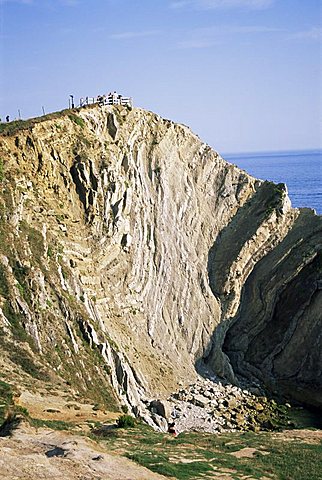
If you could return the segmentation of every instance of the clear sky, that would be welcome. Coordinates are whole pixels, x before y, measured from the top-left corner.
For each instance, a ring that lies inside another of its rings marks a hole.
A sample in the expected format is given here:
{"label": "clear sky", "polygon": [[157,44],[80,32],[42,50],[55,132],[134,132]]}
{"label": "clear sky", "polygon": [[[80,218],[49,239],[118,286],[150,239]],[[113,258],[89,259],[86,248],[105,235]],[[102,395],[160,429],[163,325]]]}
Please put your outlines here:
{"label": "clear sky", "polygon": [[41,115],[43,105],[47,113],[67,107],[69,94],[74,94],[77,99],[83,96],[93,96],[113,90],[134,97],[135,105],[154,111],[167,118],[189,125],[202,139],[221,152],[258,151],[321,148],[322,86],[321,63],[322,17],[320,0],[0,0],[1,23],[0,42],[1,77],[0,90],[0,117],[17,117],[19,108],[23,118]]}

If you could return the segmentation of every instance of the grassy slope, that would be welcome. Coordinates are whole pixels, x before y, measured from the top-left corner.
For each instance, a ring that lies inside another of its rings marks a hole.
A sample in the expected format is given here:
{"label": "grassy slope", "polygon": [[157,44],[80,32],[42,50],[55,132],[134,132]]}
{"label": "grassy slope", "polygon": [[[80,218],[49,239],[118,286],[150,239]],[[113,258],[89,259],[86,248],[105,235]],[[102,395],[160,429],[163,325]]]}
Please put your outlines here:
{"label": "grassy slope", "polygon": [[[260,479],[263,477],[286,480],[317,480],[322,478],[322,442],[312,443],[300,443],[295,439],[285,441],[271,433],[239,433],[219,435],[196,433],[184,433],[175,438],[168,435],[156,433],[144,425],[138,425],[134,428],[126,430],[122,429],[109,429],[97,432],[95,437],[107,445],[109,450],[125,455],[155,472],[181,480],[190,480],[198,478],[211,479],[214,472],[224,475],[230,474],[233,479],[245,478]],[[250,457],[238,458],[233,454],[245,448],[252,448],[257,450]]]}
{"label": "grassy slope", "polygon": [[[311,437],[306,441],[299,441],[296,436],[270,433],[234,433],[218,435],[199,433],[184,433],[175,438],[169,435],[158,433],[146,425],[137,422],[134,428],[118,428],[114,425],[106,426],[97,426],[89,436],[100,443],[109,451],[129,458],[157,473],[180,480],[211,479],[214,473],[221,478],[230,478],[234,480],[245,478],[252,479],[309,480],[318,480],[322,478],[322,443],[321,436],[313,442]],[[34,427],[47,427],[60,430],[65,429],[80,434],[79,426],[74,423],[36,420],[29,417],[27,412],[14,406],[10,385],[0,381],[0,420],[4,419],[6,409],[26,416]],[[249,456],[239,458],[234,456],[244,449],[254,449],[248,451]]]}
{"label": "grassy slope", "polygon": [[[54,120],[60,118],[65,115],[67,116],[77,124],[83,127],[83,120],[75,114],[78,110],[65,109],[60,111],[51,113],[40,117],[31,118],[26,120],[17,120],[6,123],[0,123],[0,134],[5,135],[13,135],[19,131],[28,129],[39,123],[43,121],[50,120]],[[94,108],[92,106],[85,108]]]}

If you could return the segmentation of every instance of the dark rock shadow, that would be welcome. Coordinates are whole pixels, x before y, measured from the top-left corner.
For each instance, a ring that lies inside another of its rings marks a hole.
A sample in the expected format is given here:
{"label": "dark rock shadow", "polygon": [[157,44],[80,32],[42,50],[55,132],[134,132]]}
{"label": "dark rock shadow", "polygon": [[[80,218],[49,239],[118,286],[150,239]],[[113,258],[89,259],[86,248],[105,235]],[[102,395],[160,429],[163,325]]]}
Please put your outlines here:
{"label": "dark rock shadow", "polygon": [[66,453],[67,452],[63,449],[59,447],[54,447],[54,448],[46,452],[45,451],[45,455],[49,458],[56,457],[64,457]]}
{"label": "dark rock shadow", "polygon": [[100,427],[92,429],[91,432],[94,435],[99,437],[116,436],[117,434],[118,429],[117,424],[112,424],[110,425],[101,425]]}
{"label": "dark rock shadow", "polygon": [[11,436],[15,429],[17,429],[21,423],[23,419],[22,415],[21,417],[20,417],[15,414],[10,414],[5,420],[0,427],[0,437],[6,437]]}
{"label": "dark rock shadow", "polygon": [[[243,285],[239,307],[235,317],[221,323],[214,332],[206,355],[198,359],[196,366],[199,373],[208,378],[213,372],[241,386],[250,382],[259,383],[272,398],[287,398],[311,408],[322,408],[322,274],[322,219],[308,209],[303,209],[284,239],[258,261]],[[243,224],[243,219],[235,217],[225,230],[209,252],[208,270],[210,287],[215,295],[221,300],[224,312],[225,294],[220,290],[224,280],[224,267],[220,266],[228,255],[229,247],[228,241],[235,248],[233,225],[239,225],[238,231]],[[216,364],[213,360],[216,354],[227,360],[226,370],[218,371]],[[246,205],[243,213],[247,213]]]}

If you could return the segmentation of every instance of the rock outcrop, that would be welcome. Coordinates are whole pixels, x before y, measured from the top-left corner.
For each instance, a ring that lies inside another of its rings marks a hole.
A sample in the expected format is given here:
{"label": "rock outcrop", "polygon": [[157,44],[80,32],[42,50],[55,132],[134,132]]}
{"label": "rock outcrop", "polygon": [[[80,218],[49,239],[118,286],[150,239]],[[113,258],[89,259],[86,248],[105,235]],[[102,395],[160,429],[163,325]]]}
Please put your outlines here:
{"label": "rock outcrop", "polygon": [[115,410],[123,403],[136,414],[148,418],[147,400],[165,397],[179,386],[192,383],[205,368],[238,385],[241,378],[261,383],[269,390],[279,390],[297,400],[321,406],[322,371],[321,366],[321,219],[311,211],[291,208],[285,186],[257,180],[222,158],[188,129],[144,110],[121,107],[96,106],[52,115],[41,119],[7,127],[0,138],[1,180],[0,267],[0,345],[4,355],[3,372],[17,371],[12,381],[27,382],[31,375],[44,382],[65,382],[76,394],[95,398]]}
{"label": "rock outcrop", "polygon": [[107,447],[83,436],[79,436],[68,433],[42,428],[36,429],[31,427],[26,423],[21,423],[11,437],[1,438],[0,449],[0,480],[20,478],[27,480],[34,480],[38,478],[51,479],[77,480],[81,479],[102,480],[128,480],[165,480],[169,478],[155,473],[126,458],[111,454]]}

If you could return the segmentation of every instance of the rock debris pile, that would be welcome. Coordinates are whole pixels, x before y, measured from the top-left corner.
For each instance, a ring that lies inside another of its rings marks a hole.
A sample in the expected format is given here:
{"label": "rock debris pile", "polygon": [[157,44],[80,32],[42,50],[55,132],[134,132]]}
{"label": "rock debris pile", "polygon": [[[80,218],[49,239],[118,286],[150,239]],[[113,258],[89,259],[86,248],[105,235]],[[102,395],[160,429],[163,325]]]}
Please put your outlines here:
{"label": "rock debris pile", "polygon": [[150,409],[154,415],[154,420],[160,428],[165,429],[168,422],[174,422],[177,434],[186,431],[200,431],[214,433],[229,431],[248,431],[271,430],[291,425],[287,414],[290,404],[279,404],[274,400],[270,400],[265,396],[258,386],[253,386],[245,389],[220,381],[214,381],[201,379],[187,388],[183,388],[169,397],[167,401],[154,400],[150,404]]}

